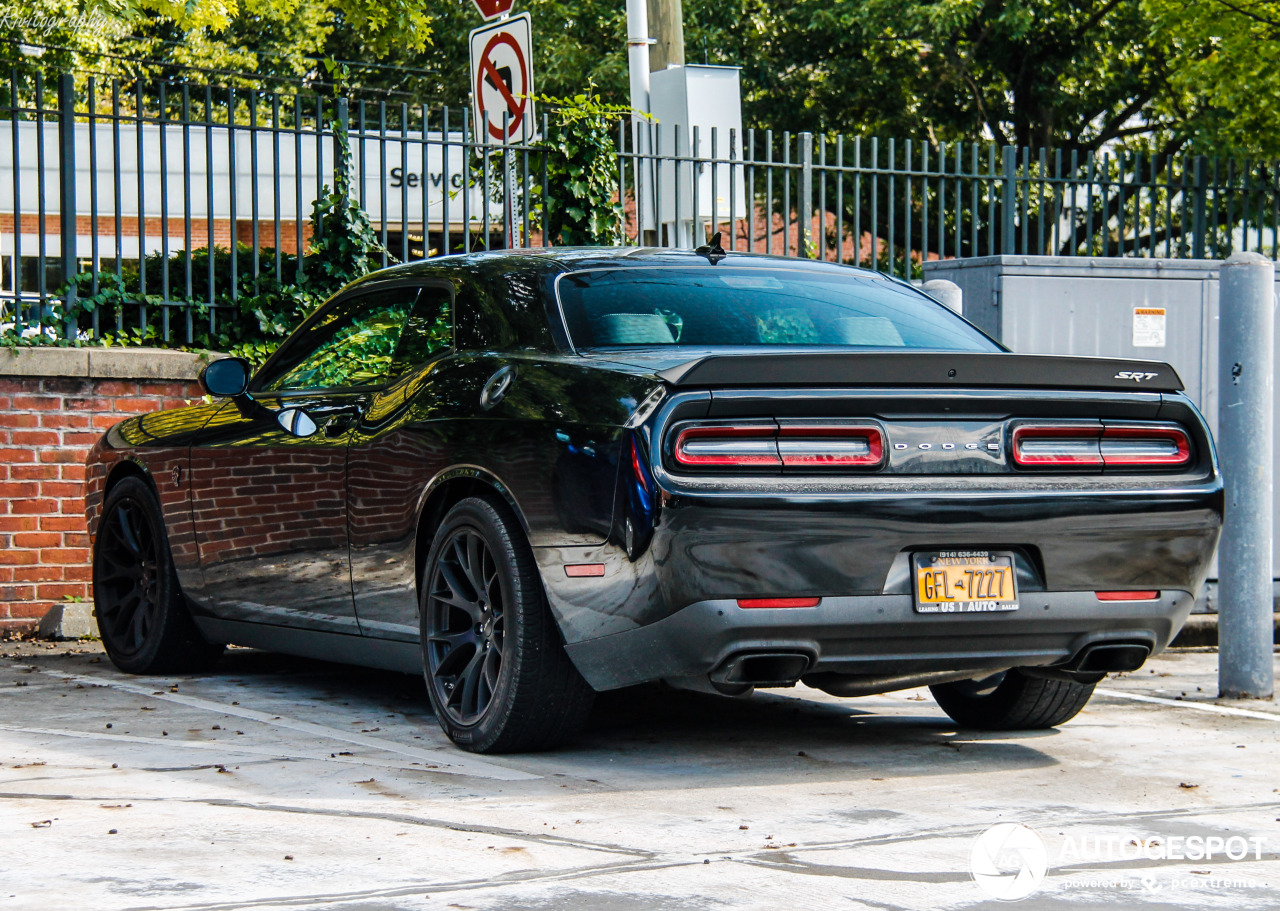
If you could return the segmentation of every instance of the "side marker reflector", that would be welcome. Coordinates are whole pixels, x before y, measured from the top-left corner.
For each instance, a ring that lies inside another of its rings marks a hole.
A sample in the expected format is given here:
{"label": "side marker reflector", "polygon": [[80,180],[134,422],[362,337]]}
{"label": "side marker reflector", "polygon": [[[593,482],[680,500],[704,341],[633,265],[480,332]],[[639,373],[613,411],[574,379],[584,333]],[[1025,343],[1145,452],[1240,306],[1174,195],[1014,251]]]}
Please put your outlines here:
{"label": "side marker reflector", "polygon": [[1098,601],[1136,601],[1155,600],[1160,597],[1160,592],[1155,590],[1136,590],[1134,591],[1100,591],[1095,593]]}
{"label": "side marker reflector", "polygon": [[605,575],[605,565],[601,563],[596,563],[592,564],[566,564],[564,568],[566,575],[571,578],[588,577],[601,577]]}
{"label": "side marker reflector", "polygon": [[818,606],[822,598],[817,597],[799,597],[797,598],[770,598],[738,599],[737,603],[740,608],[748,609],[765,608],[809,608]]}

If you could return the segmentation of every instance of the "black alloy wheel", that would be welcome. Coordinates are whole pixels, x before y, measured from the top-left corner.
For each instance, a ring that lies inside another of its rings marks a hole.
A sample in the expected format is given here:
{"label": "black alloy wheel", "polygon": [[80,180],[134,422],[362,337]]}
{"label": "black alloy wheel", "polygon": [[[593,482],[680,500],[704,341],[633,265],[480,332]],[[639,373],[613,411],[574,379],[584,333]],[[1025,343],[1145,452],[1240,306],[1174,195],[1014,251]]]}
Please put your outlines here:
{"label": "black alloy wheel", "polygon": [[107,498],[95,542],[93,570],[95,612],[105,650],[114,664],[125,672],[140,674],[184,673],[205,670],[219,658],[224,646],[207,642],[198,631],[179,588],[158,503],[150,487],[141,478],[128,477],[112,488]]}
{"label": "black alloy wheel", "polygon": [[517,521],[505,504],[479,496],[462,500],[449,511],[436,533],[423,572],[420,597],[421,642],[427,687],[436,717],[445,733],[462,749],[485,753],[540,750],[554,747],[576,733],[585,722],[595,695],[569,660],[548,606],[532,552]]}
{"label": "black alloy wheel", "polygon": [[462,725],[474,724],[487,710],[497,690],[503,662],[504,616],[503,594],[497,563],[484,538],[474,528],[463,526],[454,532],[444,544],[431,581],[429,606],[432,613],[427,641],[428,668],[432,679],[438,686],[445,712],[453,722]]}

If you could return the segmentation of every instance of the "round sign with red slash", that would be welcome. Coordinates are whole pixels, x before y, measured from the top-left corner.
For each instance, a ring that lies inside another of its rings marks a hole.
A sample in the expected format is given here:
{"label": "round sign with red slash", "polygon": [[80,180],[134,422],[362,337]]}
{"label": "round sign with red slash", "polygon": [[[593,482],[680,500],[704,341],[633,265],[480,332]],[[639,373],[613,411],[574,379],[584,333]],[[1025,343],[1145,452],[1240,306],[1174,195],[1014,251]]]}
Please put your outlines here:
{"label": "round sign with red slash", "polygon": [[533,74],[531,64],[531,31],[529,14],[523,14],[474,30],[470,36],[473,102],[477,139],[487,143],[524,142],[534,139]]}

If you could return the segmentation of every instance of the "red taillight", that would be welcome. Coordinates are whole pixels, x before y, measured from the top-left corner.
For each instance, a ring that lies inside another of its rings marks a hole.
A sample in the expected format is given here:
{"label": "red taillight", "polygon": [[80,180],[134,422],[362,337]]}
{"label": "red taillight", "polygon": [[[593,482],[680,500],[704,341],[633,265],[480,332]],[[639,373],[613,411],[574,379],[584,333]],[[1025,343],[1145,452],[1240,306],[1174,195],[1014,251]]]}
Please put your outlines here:
{"label": "red taillight", "polygon": [[566,564],[564,567],[566,576],[572,578],[595,577],[601,577],[605,575],[605,565],[601,563],[593,564]]}
{"label": "red taillight", "polygon": [[677,465],[690,468],[807,469],[845,468],[874,468],[883,464],[885,451],[883,431],[875,424],[846,422],[834,423],[696,425],[677,430],[671,456]]}
{"label": "red taillight", "polygon": [[1020,424],[1012,431],[1011,450],[1014,463],[1020,467],[1043,468],[1172,468],[1187,465],[1191,458],[1190,441],[1185,431],[1176,425],[1116,424]]}
{"label": "red taillight", "polygon": [[1189,463],[1191,454],[1189,441],[1185,432],[1179,428],[1170,426],[1120,425],[1107,425],[1103,432],[1101,442],[1101,453],[1104,465],[1120,467],[1135,466],[1160,466],[1175,467]]}
{"label": "red taillight", "polygon": [[673,449],[674,460],[680,465],[688,467],[782,467],[776,444],[776,427],[772,425],[722,425],[718,426],[695,426],[685,428],[678,433]]}
{"label": "red taillight", "polygon": [[818,606],[822,598],[817,597],[795,597],[793,598],[760,598],[738,599],[737,603],[740,608],[750,609],[765,608],[810,608]]}
{"label": "red taillight", "polygon": [[1138,601],[1155,600],[1159,598],[1161,592],[1154,590],[1136,590],[1132,591],[1103,591],[1095,592],[1096,598],[1100,601]]}
{"label": "red taillight", "polygon": [[1102,429],[1101,425],[1054,425],[1024,424],[1015,427],[1012,433],[1012,453],[1014,464],[1025,467],[1054,467],[1077,468],[1103,466],[1103,461],[1099,445]]}
{"label": "red taillight", "polygon": [[866,468],[880,465],[884,455],[883,435],[878,427],[867,425],[800,425],[784,424],[779,429],[778,450],[784,466],[817,468],[834,467],[853,467]]}

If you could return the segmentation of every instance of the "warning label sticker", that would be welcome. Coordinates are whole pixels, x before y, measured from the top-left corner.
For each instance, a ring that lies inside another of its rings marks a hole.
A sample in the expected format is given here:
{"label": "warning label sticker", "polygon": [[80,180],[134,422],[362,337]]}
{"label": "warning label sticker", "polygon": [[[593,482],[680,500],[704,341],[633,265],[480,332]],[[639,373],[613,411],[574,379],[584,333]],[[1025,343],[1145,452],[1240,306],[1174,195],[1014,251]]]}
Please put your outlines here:
{"label": "warning label sticker", "polygon": [[1137,347],[1166,347],[1166,310],[1162,308],[1141,308],[1133,308],[1132,339],[1132,346]]}

